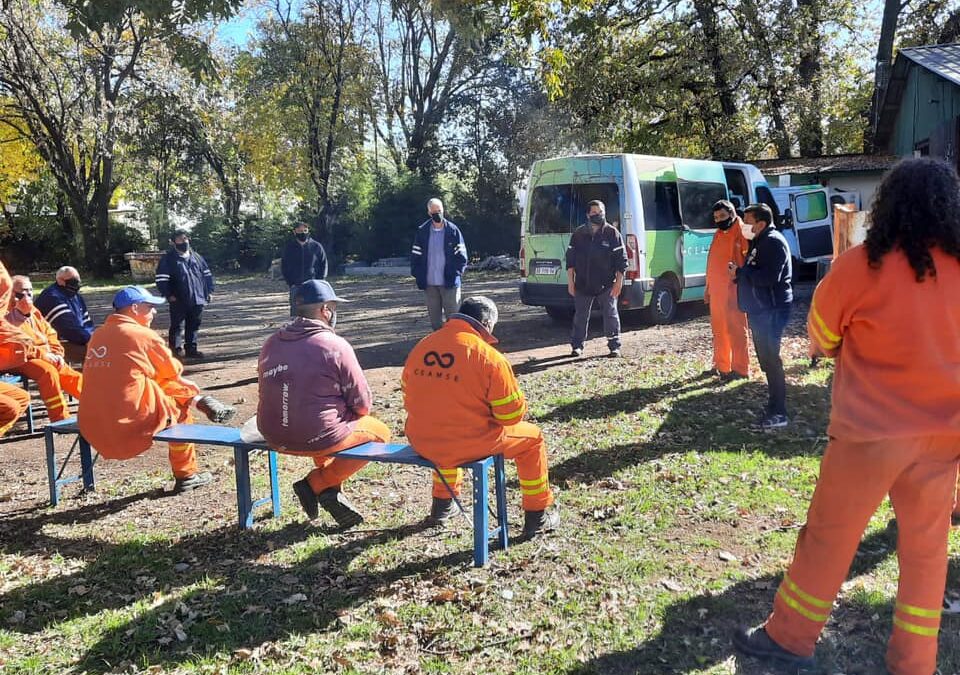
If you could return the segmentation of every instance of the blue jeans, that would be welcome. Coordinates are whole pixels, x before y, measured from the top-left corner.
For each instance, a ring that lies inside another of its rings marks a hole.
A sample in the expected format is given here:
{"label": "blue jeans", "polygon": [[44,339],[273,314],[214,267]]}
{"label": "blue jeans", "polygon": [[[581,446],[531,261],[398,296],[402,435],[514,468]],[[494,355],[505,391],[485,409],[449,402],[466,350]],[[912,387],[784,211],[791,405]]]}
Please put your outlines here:
{"label": "blue jeans", "polygon": [[768,399],[767,414],[772,415],[787,415],[786,406],[786,389],[784,369],[780,353],[782,337],[790,315],[790,306],[747,315],[759,364],[767,379],[768,385]]}

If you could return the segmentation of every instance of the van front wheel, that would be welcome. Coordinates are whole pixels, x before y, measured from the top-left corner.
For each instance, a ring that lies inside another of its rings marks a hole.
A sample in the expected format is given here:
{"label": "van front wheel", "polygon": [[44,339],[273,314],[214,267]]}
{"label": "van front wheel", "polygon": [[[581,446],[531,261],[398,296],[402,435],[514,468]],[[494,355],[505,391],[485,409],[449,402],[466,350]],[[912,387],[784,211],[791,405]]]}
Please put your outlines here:
{"label": "van front wheel", "polygon": [[677,301],[672,284],[663,279],[658,279],[654,285],[651,302],[647,308],[647,316],[650,323],[663,325],[671,323],[676,318],[677,308]]}

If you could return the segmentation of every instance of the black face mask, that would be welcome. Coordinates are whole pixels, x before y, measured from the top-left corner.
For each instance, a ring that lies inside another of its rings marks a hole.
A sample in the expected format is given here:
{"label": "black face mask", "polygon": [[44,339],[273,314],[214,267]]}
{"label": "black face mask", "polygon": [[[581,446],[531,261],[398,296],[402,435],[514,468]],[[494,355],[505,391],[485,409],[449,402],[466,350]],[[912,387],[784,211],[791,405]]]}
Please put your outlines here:
{"label": "black face mask", "polygon": [[306,242],[308,238],[309,234],[304,232],[302,233],[295,233],[295,236],[298,241],[302,242]]}
{"label": "black face mask", "polygon": [[64,289],[67,293],[72,295],[77,293],[81,286],[79,279],[72,278],[65,281],[64,284]]}
{"label": "black face mask", "polygon": [[433,221],[437,223],[441,222],[443,217],[441,213],[433,213],[431,214],[430,214]]}
{"label": "black face mask", "polygon": [[189,242],[184,242],[182,243],[175,243],[174,245],[176,250],[182,253],[188,252],[189,248]]}
{"label": "black face mask", "polygon": [[728,218],[724,220],[716,223],[716,224],[719,229],[724,231],[729,229],[733,223],[733,218]]}
{"label": "black face mask", "polygon": [[605,222],[605,218],[604,214],[595,214],[589,216],[589,223],[596,225],[603,225]]}

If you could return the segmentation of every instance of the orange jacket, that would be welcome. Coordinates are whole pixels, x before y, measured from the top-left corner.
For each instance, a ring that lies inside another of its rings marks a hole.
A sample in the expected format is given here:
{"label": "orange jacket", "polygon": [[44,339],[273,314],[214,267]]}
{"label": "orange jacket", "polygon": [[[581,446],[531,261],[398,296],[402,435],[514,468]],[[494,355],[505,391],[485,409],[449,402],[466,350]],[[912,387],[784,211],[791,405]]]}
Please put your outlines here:
{"label": "orange jacket", "polygon": [[42,358],[45,353],[50,352],[60,356],[64,355],[64,349],[54,329],[45,319],[40,311],[34,307],[29,315],[20,325],[9,321],[10,313],[6,314],[8,323],[19,330],[20,335],[6,336],[0,336],[0,370],[17,368],[30,359]]}
{"label": "orange jacket", "polygon": [[807,321],[812,353],[836,357],[829,435],[848,441],[869,441],[908,436],[960,435],[960,262],[936,248],[931,250],[937,274],[918,283],[905,255],[898,249],[885,254],[878,269],[869,268],[866,249],[860,244],[838,257],[815,291]]}
{"label": "orange jacket", "polygon": [[739,226],[740,218],[735,218],[731,227],[726,230],[717,229],[708,253],[706,277],[705,299],[709,301],[711,294],[717,297],[731,295],[736,296],[736,285],[729,276],[728,269],[728,263],[732,262],[741,268],[745,263],[749,242],[743,236]]}
{"label": "orange jacket", "polygon": [[[19,328],[0,318],[0,370],[4,370],[18,367],[30,359],[40,356],[40,352]],[[0,307],[8,309],[12,296],[12,280],[4,265],[0,262]]]}
{"label": "orange jacket", "polygon": [[475,453],[478,457],[490,454],[504,435],[504,427],[520,423],[526,411],[526,403],[508,360],[492,346],[496,341],[480,324],[462,315],[454,315],[442,328],[421,340],[407,358],[402,375],[404,405],[408,415],[405,427],[406,436],[419,453],[429,458],[442,458],[453,443],[458,447],[457,454]]}
{"label": "orange jacket", "polygon": [[81,433],[101,455],[113,459],[129,458],[144,452],[152,443],[152,436],[177,421],[181,413],[177,398],[183,401],[199,393],[199,389],[191,382],[181,377],[182,365],[175,359],[162,338],[153,330],[124,315],[114,314],[107,318],[102,327],[95,332],[90,341],[84,366],[84,387],[79,399],[78,420]]}

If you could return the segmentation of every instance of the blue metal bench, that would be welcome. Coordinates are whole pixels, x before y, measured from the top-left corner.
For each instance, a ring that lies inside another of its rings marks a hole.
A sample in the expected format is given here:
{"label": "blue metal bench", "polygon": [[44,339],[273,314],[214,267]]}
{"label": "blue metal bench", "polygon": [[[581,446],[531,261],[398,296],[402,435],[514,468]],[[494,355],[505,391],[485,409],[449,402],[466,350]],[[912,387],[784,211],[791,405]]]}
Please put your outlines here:
{"label": "blue metal bench", "polygon": [[[237,490],[238,525],[240,529],[247,529],[253,526],[253,510],[262,505],[271,504],[274,518],[280,516],[279,481],[277,467],[277,455],[265,445],[247,443],[241,440],[239,429],[235,428],[193,424],[181,424],[165,429],[153,437],[156,441],[185,443],[189,442],[233,447],[234,453]],[[46,449],[46,457],[51,503],[54,507],[59,503],[61,487],[82,479],[85,489],[93,489],[95,485],[93,468],[96,458],[90,445],[81,435],[75,417],[47,425],[44,430]],[[261,450],[267,452],[270,478],[270,496],[253,501],[251,494],[249,452]],[[54,440],[54,436],[60,434],[75,434],[77,438],[64,460],[58,466]],[[79,448],[81,475],[63,477],[66,466],[77,446]]]}
{"label": "blue metal bench", "polygon": [[[504,459],[502,455],[493,455],[461,466],[460,468],[472,471],[473,502],[474,562],[475,567],[485,566],[489,559],[489,538],[497,537],[501,550],[508,547],[508,523],[506,497]],[[455,496],[435,464],[421,456],[409,445],[374,443],[368,443],[336,453],[337,457],[376,462],[413,465],[431,468],[439,476],[462,512],[466,513],[459,499]],[[489,484],[488,472],[491,466],[494,470],[497,527],[490,529],[488,500]]]}
{"label": "blue metal bench", "polygon": [[[261,505],[272,504],[274,517],[280,517],[280,503],[276,453],[263,443],[251,443],[241,440],[239,428],[195,424],[179,424],[164,430],[154,436],[155,441],[216,445],[234,447],[239,529],[250,529],[253,525],[253,510]],[[484,567],[489,560],[489,539],[496,537],[502,550],[509,545],[504,459],[502,455],[494,455],[465,464],[459,467],[472,472],[473,499],[474,566]],[[61,486],[83,479],[85,490],[94,488],[93,466],[95,461],[90,445],[80,436],[75,418],[47,425],[45,430],[48,476],[50,484],[51,504],[57,506]],[[338,452],[336,456],[363,461],[421,466],[436,471],[465,516],[466,511],[434,464],[416,453],[410,445],[368,443]],[[256,450],[268,452],[271,487],[271,495],[254,501],[251,495],[249,453]],[[77,441],[58,470],[53,439],[55,434],[77,434]],[[65,465],[78,444],[80,449],[81,476],[62,478]],[[492,467],[494,471],[497,527],[490,528],[489,471]]]}

